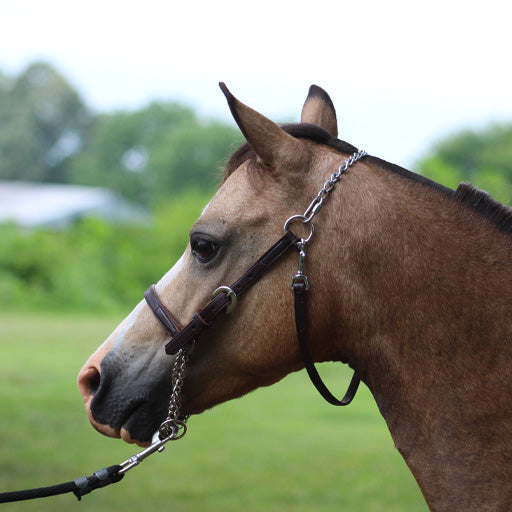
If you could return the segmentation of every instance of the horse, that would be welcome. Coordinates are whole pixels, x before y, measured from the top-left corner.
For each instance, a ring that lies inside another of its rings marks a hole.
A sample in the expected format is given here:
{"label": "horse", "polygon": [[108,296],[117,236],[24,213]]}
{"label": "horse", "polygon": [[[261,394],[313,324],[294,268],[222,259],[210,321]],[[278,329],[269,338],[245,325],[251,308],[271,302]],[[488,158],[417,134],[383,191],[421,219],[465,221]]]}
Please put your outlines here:
{"label": "horse", "polygon": [[[102,434],[146,447],[166,414],[170,394],[169,375],[178,355],[168,356],[163,349],[172,334],[153,312],[156,307],[179,330],[192,319],[203,320],[197,312],[210,301],[212,292],[221,286],[222,314],[194,342],[187,363],[180,404],[182,415],[193,415],[262,386],[267,386],[304,367],[293,318],[294,299],[289,289],[290,276],[307,277],[309,287],[306,311],[309,351],[312,362],[335,361],[348,364],[370,390],[395,442],[432,511],[512,511],[512,407],[512,320],[512,210],[467,183],[452,190],[398,166],[364,153],[341,173],[334,172],[358,149],[339,139],[336,113],[329,95],[318,86],[311,86],[298,123],[280,126],[238,100],[221,84],[234,119],[247,141],[228,160],[218,190],[191,229],[186,252],[152,289],[158,303],[153,309],[143,299],[88,360],[78,374],[78,384],[90,422]],[[241,298],[226,285],[254,265],[269,246],[283,234],[283,222],[291,218],[296,247],[302,248],[302,266],[297,274],[297,255],[288,250]],[[228,315],[224,311],[237,303]]]}

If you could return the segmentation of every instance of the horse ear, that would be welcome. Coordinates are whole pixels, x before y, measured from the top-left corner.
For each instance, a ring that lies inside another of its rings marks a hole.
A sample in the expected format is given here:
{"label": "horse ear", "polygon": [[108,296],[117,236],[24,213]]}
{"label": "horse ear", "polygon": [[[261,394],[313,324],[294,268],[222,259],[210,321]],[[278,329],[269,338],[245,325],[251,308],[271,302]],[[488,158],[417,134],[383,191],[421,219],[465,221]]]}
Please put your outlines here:
{"label": "horse ear", "polygon": [[323,89],[315,85],[312,85],[309,90],[308,96],[303,107],[301,118],[301,122],[315,124],[325,129],[336,138],[338,135],[338,131],[336,114],[334,106],[330,97]]}
{"label": "horse ear", "polygon": [[258,159],[263,166],[269,169],[283,168],[297,170],[302,168],[310,162],[310,154],[304,143],[290,135],[273,122],[241,102],[233,96],[224,83],[220,83],[219,85],[226,98],[235,121],[249,144],[255,152]]}

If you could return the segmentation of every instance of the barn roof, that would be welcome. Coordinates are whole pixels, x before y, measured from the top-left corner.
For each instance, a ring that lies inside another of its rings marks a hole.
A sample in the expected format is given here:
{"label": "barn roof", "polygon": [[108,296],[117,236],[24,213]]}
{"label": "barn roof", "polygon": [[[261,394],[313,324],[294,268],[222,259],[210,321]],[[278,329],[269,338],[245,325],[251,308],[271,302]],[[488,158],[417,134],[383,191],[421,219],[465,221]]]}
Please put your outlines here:
{"label": "barn roof", "polygon": [[150,214],[141,207],[128,202],[115,193],[102,188],[60,184],[48,184],[0,180],[0,223],[12,222],[24,227],[64,227],[84,217],[96,217],[116,223],[147,222]]}

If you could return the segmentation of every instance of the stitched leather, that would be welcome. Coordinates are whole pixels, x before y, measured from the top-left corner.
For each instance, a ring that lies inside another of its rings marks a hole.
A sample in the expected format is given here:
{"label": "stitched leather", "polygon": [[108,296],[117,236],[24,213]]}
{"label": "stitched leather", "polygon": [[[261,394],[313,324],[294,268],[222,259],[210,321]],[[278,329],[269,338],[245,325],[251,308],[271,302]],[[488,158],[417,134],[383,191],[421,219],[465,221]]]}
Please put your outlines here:
{"label": "stitched leather", "polygon": [[[148,305],[169,335],[172,339],[165,347],[166,354],[172,355],[197,339],[201,332],[212,325],[217,316],[224,312],[231,303],[231,299],[226,292],[220,293],[213,298],[204,309],[194,314],[192,319],[183,329],[158,297],[153,284],[143,293]],[[295,280],[292,286],[294,295],[296,330],[301,354],[308,374],[312,382],[324,399],[332,405],[341,406],[348,405],[353,399],[357,391],[360,381],[358,374],[354,372],[348,390],[340,401],[328,390],[317,371],[309,352],[308,341],[308,329],[306,311],[306,305],[307,289],[304,280]],[[300,241],[292,232],[289,231],[280,239],[237,280],[229,287],[237,297],[244,293],[254,284],[293,246]]]}
{"label": "stitched leather", "polygon": [[182,328],[178,321],[174,318],[170,312],[160,300],[156,292],[155,285],[151,285],[144,293],[146,301],[156,317],[167,332],[172,337],[176,335]]}
{"label": "stitched leather", "polygon": [[[220,293],[213,298],[204,309],[194,315],[191,321],[182,328],[157,297],[153,284],[144,295],[149,306],[172,339],[165,347],[166,354],[172,355],[189,343],[196,340],[200,333],[212,324],[217,316],[225,311],[227,307],[231,304],[231,300],[227,293]],[[289,230],[284,236],[280,239],[261,257],[251,266],[247,272],[230,286],[237,297],[244,293],[266,273],[290,248],[300,240]]]}
{"label": "stitched leather", "polygon": [[[193,317],[192,321],[188,324],[166,345],[165,350],[167,354],[172,355],[192,341],[196,340],[200,333],[206,328],[212,324],[217,316],[226,310],[230,304],[231,300],[226,293],[220,293],[203,309]],[[245,292],[260,278],[294,245],[298,242],[298,238],[291,232],[289,231],[280,239],[260,258],[255,262],[243,276],[233,283],[230,287],[238,297]]]}

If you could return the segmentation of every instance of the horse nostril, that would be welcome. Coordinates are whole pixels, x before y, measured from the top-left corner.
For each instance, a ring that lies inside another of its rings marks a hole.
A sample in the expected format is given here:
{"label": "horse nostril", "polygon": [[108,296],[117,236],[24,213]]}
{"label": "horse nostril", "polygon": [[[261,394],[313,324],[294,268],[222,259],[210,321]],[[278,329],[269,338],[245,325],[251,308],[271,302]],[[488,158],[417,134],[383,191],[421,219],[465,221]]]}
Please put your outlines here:
{"label": "horse nostril", "polygon": [[90,394],[94,395],[98,389],[100,384],[101,376],[100,378],[100,373],[96,368],[92,368],[89,377],[89,388]]}
{"label": "horse nostril", "polygon": [[84,399],[96,393],[100,385],[101,380],[101,376],[100,371],[94,367],[90,367],[81,371],[78,378],[78,386],[81,393]]}

